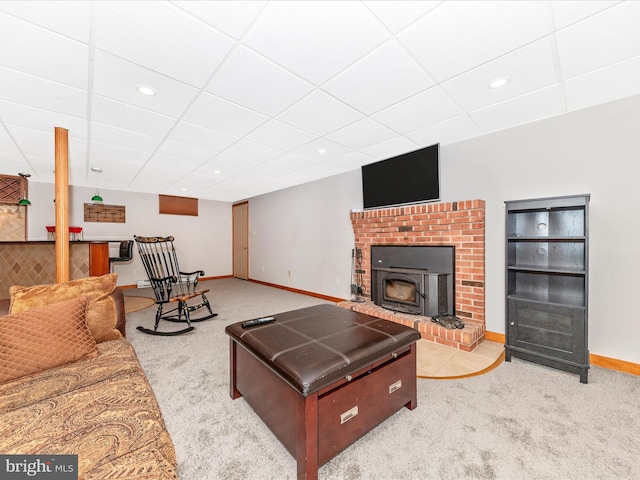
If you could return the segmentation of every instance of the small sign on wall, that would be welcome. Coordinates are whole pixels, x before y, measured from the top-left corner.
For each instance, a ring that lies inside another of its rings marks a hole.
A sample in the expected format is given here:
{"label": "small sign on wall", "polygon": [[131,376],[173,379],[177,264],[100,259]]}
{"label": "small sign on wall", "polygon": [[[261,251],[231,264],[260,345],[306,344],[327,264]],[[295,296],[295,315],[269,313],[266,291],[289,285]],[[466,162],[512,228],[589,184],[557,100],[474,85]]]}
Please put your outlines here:
{"label": "small sign on wall", "polygon": [[126,219],[125,206],[110,205],[91,203],[84,203],[84,221],[87,222],[121,223],[126,223]]}

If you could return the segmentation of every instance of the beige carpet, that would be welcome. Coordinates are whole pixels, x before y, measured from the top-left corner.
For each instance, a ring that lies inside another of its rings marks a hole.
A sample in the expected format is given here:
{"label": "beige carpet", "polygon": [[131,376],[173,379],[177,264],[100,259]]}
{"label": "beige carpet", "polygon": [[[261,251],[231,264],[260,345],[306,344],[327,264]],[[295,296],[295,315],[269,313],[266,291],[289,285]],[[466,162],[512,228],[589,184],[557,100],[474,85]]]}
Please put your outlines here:
{"label": "beige carpet", "polygon": [[[640,478],[640,377],[595,367],[591,368],[588,385],[581,384],[575,375],[516,359],[502,363],[486,374],[450,380],[418,379],[418,409],[402,409],[320,468],[318,480],[609,480],[628,480]],[[219,317],[198,324],[194,332],[176,337],[161,337],[143,334],[135,330],[137,325],[153,326],[154,311],[150,308],[127,316],[129,337],[158,399],[161,410],[176,448],[179,480],[292,480],[296,478],[296,462],[242,398],[231,400],[229,388],[229,340],[224,331],[226,325],[243,320],[322,303],[317,299],[236,279],[224,279],[202,283],[212,291],[208,297]]]}

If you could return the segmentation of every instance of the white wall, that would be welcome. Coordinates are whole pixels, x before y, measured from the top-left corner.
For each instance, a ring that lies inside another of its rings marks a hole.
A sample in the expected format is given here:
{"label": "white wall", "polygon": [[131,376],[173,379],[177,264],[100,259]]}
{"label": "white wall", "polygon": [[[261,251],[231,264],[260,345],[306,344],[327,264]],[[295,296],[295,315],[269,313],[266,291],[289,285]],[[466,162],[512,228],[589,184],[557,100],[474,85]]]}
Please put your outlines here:
{"label": "white wall", "polygon": [[[133,235],[148,236],[174,236],[180,266],[182,271],[204,270],[206,277],[232,275],[232,222],[231,203],[199,200],[199,216],[167,215],[158,213],[158,195],[107,190],[101,189],[100,193],[108,205],[124,205],[126,209],[126,223],[84,222],[84,203],[88,203],[96,190],[83,187],[70,187],[69,212],[69,221],[70,225],[83,227],[85,240],[113,240],[117,243],[110,245],[111,256],[118,256],[118,241],[122,239],[133,239]],[[53,184],[29,182],[29,198],[32,203],[28,212],[28,240],[47,240],[45,225],[55,225],[55,189]],[[135,285],[138,280],[146,279],[146,275],[138,254],[134,247],[133,261],[114,265],[113,271],[119,275],[118,285]]]}
{"label": "white wall", "polygon": [[351,250],[354,246],[354,238],[349,216],[350,208],[362,208],[361,178],[359,170],[336,176],[252,198],[249,202],[250,278],[339,298],[350,299],[351,269]]}
{"label": "white wall", "polygon": [[[590,216],[590,262],[589,345],[591,353],[640,364],[640,323],[635,305],[640,267],[640,251],[634,247],[640,231],[638,218],[640,166],[638,155],[640,140],[640,95],[631,98],[441,147],[441,196],[443,202],[483,198],[486,202],[486,300],[487,330],[504,334],[505,308],[504,201],[531,198],[591,193]],[[350,250],[353,245],[353,234],[349,220],[349,210],[362,208],[360,171],[334,177],[250,199],[250,277],[264,281],[343,298],[349,298]]]}

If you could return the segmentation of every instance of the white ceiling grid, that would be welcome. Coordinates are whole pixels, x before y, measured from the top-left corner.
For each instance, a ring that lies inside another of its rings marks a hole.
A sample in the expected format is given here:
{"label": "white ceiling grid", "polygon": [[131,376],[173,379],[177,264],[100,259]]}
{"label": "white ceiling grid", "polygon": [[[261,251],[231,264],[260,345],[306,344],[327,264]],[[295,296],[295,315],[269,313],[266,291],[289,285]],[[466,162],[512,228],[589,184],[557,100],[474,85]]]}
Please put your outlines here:
{"label": "white ceiling grid", "polygon": [[[231,202],[359,168],[366,164],[436,143],[446,144],[640,93],[640,1],[447,1],[0,1],[0,101],[0,172],[9,174],[30,173],[33,181],[54,182],[54,126],[69,129],[70,184],[93,187],[98,181],[91,167],[101,167],[100,188],[189,196]],[[158,94],[149,98],[138,93],[136,85],[152,86]],[[510,79],[503,88],[490,89],[487,84],[502,76]]]}

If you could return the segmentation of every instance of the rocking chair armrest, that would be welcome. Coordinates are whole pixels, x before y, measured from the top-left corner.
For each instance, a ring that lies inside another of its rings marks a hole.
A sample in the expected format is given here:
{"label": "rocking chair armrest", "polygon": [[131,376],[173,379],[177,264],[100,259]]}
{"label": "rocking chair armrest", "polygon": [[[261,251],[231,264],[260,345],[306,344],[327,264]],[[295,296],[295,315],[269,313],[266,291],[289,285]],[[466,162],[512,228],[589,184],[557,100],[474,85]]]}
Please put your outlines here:
{"label": "rocking chair armrest", "polygon": [[180,271],[179,274],[189,276],[197,274],[199,276],[204,276],[205,272],[201,270],[197,270],[199,271],[189,272],[184,272]]}

